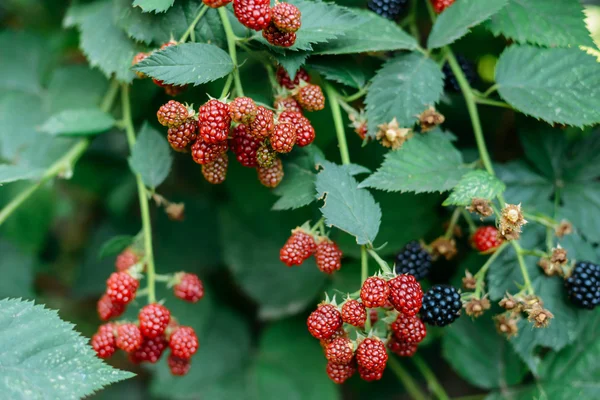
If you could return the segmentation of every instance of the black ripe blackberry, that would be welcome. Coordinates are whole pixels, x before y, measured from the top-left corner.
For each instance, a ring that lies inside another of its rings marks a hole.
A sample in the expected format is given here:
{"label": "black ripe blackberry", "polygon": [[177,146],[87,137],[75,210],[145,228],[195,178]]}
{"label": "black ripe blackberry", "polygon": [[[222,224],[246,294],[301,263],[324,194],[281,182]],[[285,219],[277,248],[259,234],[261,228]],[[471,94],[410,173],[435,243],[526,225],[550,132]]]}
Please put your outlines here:
{"label": "black ripe blackberry", "polygon": [[409,274],[414,276],[418,280],[419,280],[425,277],[429,274],[432,264],[432,259],[430,254],[416,241],[411,241],[403,247],[401,251],[396,256],[395,270],[397,274]]}
{"label": "black ripe blackberry", "polygon": [[440,326],[444,326],[453,322],[460,316],[460,312],[462,305],[459,292],[456,288],[446,285],[435,285],[424,294],[422,306],[420,313],[422,321],[430,325]]}
{"label": "black ripe blackberry", "polygon": [[573,269],[571,275],[567,278],[565,282],[569,298],[576,307],[588,309],[594,309],[600,302],[600,265],[582,261],[577,263]]}
{"label": "black ripe blackberry", "polygon": [[368,4],[368,8],[377,14],[381,16],[390,20],[396,20],[399,15],[407,9],[408,0],[369,0]]}
{"label": "black ripe blackberry", "polygon": [[[460,55],[457,55],[456,58],[469,84],[472,86],[476,83],[477,76],[474,64],[471,61]],[[443,71],[445,79],[445,89],[449,91],[460,92],[460,87],[456,78],[448,63],[446,62],[443,67]]]}

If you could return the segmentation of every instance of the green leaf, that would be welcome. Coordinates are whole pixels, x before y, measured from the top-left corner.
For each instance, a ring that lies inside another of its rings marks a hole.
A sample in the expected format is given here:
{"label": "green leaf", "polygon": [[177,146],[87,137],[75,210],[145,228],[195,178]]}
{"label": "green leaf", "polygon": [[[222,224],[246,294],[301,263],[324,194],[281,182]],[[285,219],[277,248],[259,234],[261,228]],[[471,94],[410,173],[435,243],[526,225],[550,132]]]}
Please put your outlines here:
{"label": "green leaf", "polygon": [[438,65],[430,59],[420,54],[414,53],[400,55],[386,62],[373,79],[365,100],[368,121],[369,135],[373,138],[379,125],[389,122],[396,118],[400,126],[409,128],[413,126],[422,112],[439,101],[441,95],[443,91],[443,76]]}
{"label": "green leaf", "polygon": [[66,399],[78,399],[88,396],[105,386],[135,376],[131,373],[117,370],[103,363],[88,344],[86,339],[73,330],[73,325],[60,320],[56,312],[30,302],[18,300],[0,300],[0,352],[2,356],[0,363],[0,389],[6,398],[27,400],[55,398]]}
{"label": "green leaf", "polygon": [[600,182],[588,182],[568,182],[561,191],[561,198],[564,204],[564,211],[566,218],[574,224],[578,231],[583,233],[588,239],[594,242],[600,242]]}
{"label": "green leaf", "polygon": [[134,172],[140,174],[145,185],[151,188],[159,186],[166,178],[170,171],[172,163],[172,154],[170,146],[163,136],[146,122],[145,122],[141,129],[129,159],[129,165]]}
{"label": "green leaf", "polygon": [[34,289],[34,270],[36,263],[36,255],[33,253],[26,253],[7,241],[0,239],[0,254],[3,254],[0,258],[0,273],[4,277],[0,282],[0,297],[4,298],[8,297],[35,298]]}
{"label": "green leaf", "polygon": [[522,203],[523,205],[534,206],[539,203],[541,199],[548,200],[554,191],[553,183],[547,178],[542,176],[535,171],[523,160],[518,160],[503,164],[495,164],[494,168],[499,179],[505,183],[507,188],[504,196],[509,203],[516,204]]}
{"label": "green leaf", "polygon": [[0,164],[0,186],[5,183],[21,180],[25,180],[36,179],[42,176],[44,170],[27,166],[18,165]]}
{"label": "green leaf", "polygon": [[133,80],[134,75],[131,69],[131,63],[134,56],[139,50],[135,43],[130,40],[113,22],[113,6],[112,1],[104,0],[86,6],[78,20],[81,33],[80,46],[92,66],[98,67],[109,78],[113,73],[118,80],[128,83]]}
{"label": "green leaf", "polygon": [[452,43],[469,33],[470,29],[478,25],[489,18],[507,5],[508,0],[496,0],[492,2],[477,0],[460,0],[449,7],[442,13],[438,17],[434,24],[428,39],[427,47],[433,49],[442,47]]}
{"label": "green leaf", "polygon": [[564,0],[547,1],[543,0],[508,0],[508,5],[493,16],[487,27],[496,35],[502,35],[522,44],[527,42],[549,47],[568,47],[581,45],[591,47],[595,47],[585,23],[585,16],[582,5],[578,1]]}
{"label": "green leaf", "polygon": [[32,93],[40,93],[42,90],[41,81],[51,59],[51,49],[46,41],[42,37],[26,32],[14,32],[6,30],[0,33],[0,47],[3,51],[2,63],[0,65],[0,88],[3,90],[17,90]]}
{"label": "green leaf", "polygon": [[313,69],[322,74],[326,78],[357,89],[361,89],[365,86],[367,79],[367,73],[365,72],[365,68],[358,63],[352,57],[349,56],[345,57],[322,57],[312,60],[309,65]]}
{"label": "green leaf", "polygon": [[275,210],[286,210],[299,208],[307,205],[311,203],[315,200],[315,188],[316,174],[313,172],[294,163],[285,164],[284,170],[285,174],[285,178],[278,187],[272,191],[280,197],[271,209]]}
{"label": "green leaf", "polygon": [[43,132],[53,135],[60,136],[77,136],[81,135],[90,136],[98,134],[106,131],[113,127],[115,123],[114,119],[111,115],[96,108],[91,108],[87,109],[73,109],[65,110],[51,116],[39,129]]}
{"label": "green leaf", "polygon": [[503,52],[496,67],[496,79],[500,95],[515,108],[526,114],[550,123],[559,123],[580,126],[590,125],[600,122],[600,65],[594,57],[576,48],[562,48],[542,49],[531,46],[523,46],[513,45]]}
{"label": "green leaf", "polygon": [[[91,69],[87,66],[81,65],[69,65],[57,69],[53,72],[48,85],[47,96],[44,97],[44,105],[51,114],[55,114],[61,111],[72,109],[94,108],[101,104],[101,102],[108,88],[108,82],[105,76],[98,70]],[[77,81],[77,85],[72,83]]]}
{"label": "green leaf", "polygon": [[217,46],[201,43],[185,43],[175,46],[171,46],[156,52],[136,65],[133,69],[169,84],[181,85],[190,84],[197,85],[216,80],[229,74],[233,69],[233,64],[229,55]]}
{"label": "green leaf", "polygon": [[152,12],[159,13],[167,11],[173,4],[175,0],[134,0],[133,5],[135,7],[139,7],[145,12]]}
{"label": "green leaf", "polygon": [[450,190],[458,184],[461,178],[468,170],[462,163],[462,157],[460,153],[453,145],[448,137],[439,131],[433,131],[423,135],[419,134],[408,140],[400,150],[387,152],[383,163],[377,171],[361,183],[359,187],[369,187],[388,191],[413,192],[418,193]]}
{"label": "green leaf", "polygon": [[377,235],[381,220],[381,210],[371,194],[365,189],[360,189],[357,182],[348,171],[348,169],[324,160],[321,164],[324,168],[317,176],[316,182],[317,198],[325,201],[321,211],[328,226],[334,226],[356,237],[357,244],[373,243]]}
{"label": "green leaf", "polygon": [[476,170],[465,173],[456,187],[452,191],[449,197],[443,203],[444,206],[453,205],[458,205],[465,206],[469,205],[474,198],[478,198],[490,200],[494,199],[499,194],[503,193],[506,188],[503,182],[499,180],[494,176],[483,170]]}
{"label": "green leaf", "polygon": [[569,159],[565,167],[567,170],[565,174],[569,176],[571,180],[578,181],[582,181],[593,180],[600,176],[600,130],[596,129],[590,133],[589,136],[574,143],[568,151],[572,155],[572,159]]}
{"label": "green leaf", "polygon": [[[368,52],[388,51],[399,50],[414,50],[418,48],[418,44],[416,40],[405,32],[393,21],[387,20],[368,10],[352,9],[351,13],[359,19],[353,24],[341,27],[339,36],[335,39],[331,38],[325,43],[315,45],[313,54],[346,54]],[[304,29],[304,14],[303,17],[303,25],[299,33]]]}
{"label": "green leaf", "polygon": [[309,52],[297,51],[287,51],[283,53],[273,53],[273,57],[276,59],[278,64],[280,65],[288,72],[289,76],[295,78],[296,74],[300,67],[304,65],[310,54]]}
{"label": "green leaf", "polygon": [[526,373],[526,368],[511,348],[504,337],[498,334],[491,319],[484,317],[474,320],[464,316],[445,330],[445,334],[442,339],[442,352],[445,359],[459,375],[475,386],[486,389],[491,389],[520,383]]}
{"label": "green leaf", "polygon": [[118,235],[120,236],[115,236],[110,239],[103,244],[99,251],[98,258],[100,259],[111,256],[116,256],[124,250],[133,243],[135,237],[128,235]]}

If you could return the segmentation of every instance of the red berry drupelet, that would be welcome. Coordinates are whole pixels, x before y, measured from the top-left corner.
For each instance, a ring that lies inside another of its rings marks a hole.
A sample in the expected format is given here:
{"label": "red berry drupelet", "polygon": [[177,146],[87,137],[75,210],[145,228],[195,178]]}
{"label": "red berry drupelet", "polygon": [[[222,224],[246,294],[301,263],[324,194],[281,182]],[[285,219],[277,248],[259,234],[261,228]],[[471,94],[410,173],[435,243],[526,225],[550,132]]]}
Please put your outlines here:
{"label": "red berry drupelet", "polygon": [[[135,55],[132,61],[132,66],[134,66],[146,58],[151,54],[148,53],[140,52]],[[146,78],[146,76],[143,72],[135,71],[135,73],[138,77],[138,78],[142,79]]]}
{"label": "red berry drupelet", "polygon": [[157,118],[160,124],[164,126],[170,127],[176,127],[184,123],[190,116],[189,111],[186,106],[181,103],[174,100],[170,100],[165,104],[161,106],[157,112]]}
{"label": "red berry drupelet", "polygon": [[286,32],[279,30],[272,22],[269,26],[262,30],[262,36],[272,45],[285,48],[290,47],[295,43],[296,39],[296,33],[292,32]]}
{"label": "red berry drupelet", "polygon": [[301,147],[306,146],[314,141],[315,137],[315,131],[310,122],[310,121],[299,112],[288,111],[284,111],[279,115],[278,122],[287,122],[292,123],[296,130],[296,144]]}
{"label": "red berry drupelet", "polygon": [[375,338],[365,338],[358,346],[356,352],[356,357],[359,368],[361,367],[369,371],[384,371],[388,358],[385,345],[379,338],[373,337]]}
{"label": "red berry drupelet", "polygon": [[250,29],[257,31],[263,30],[270,24],[272,15],[270,4],[270,0],[234,0],[233,9],[234,7],[234,14],[240,23]]}
{"label": "red berry drupelet", "polygon": [[280,31],[285,32],[295,32],[299,30],[301,26],[301,13],[299,9],[295,6],[291,4],[287,3],[278,3],[273,7],[272,12],[272,24],[276,26]]}
{"label": "red berry drupelet", "polygon": [[101,358],[109,358],[115,353],[116,349],[116,339],[114,335],[115,324],[109,323],[100,326],[97,332],[93,335],[91,340],[91,344],[97,355]]}
{"label": "red berry drupelet", "polygon": [[247,97],[236,97],[229,105],[229,111],[231,119],[235,122],[244,124],[248,124],[252,122],[255,118],[258,111],[258,107],[252,99]]}
{"label": "red berry drupelet", "polygon": [[130,353],[136,350],[141,346],[143,339],[141,332],[137,325],[130,323],[126,323],[124,324],[118,325],[117,330],[116,346],[122,350],[126,352]]}
{"label": "red berry drupelet", "polygon": [[129,274],[126,272],[113,272],[107,281],[107,286],[106,293],[110,298],[113,303],[127,304],[135,298],[137,290],[139,286],[139,282]]}
{"label": "red berry drupelet", "polygon": [[288,239],[280,251],[280,260],[289,267],[296,265],[300,265],[308,258],[315,253],[317,247],[313,237],[301,228],[297,228],[292,231],[292,235]]}
{"label": "red berry drupelet", "polygon": [[386,280],[380,277],[372,276],[366,279],[361,288],[360,292],[360,296],[365,307],[372,308],[383,307],[387,303],[390,293],[390,289],[387,284]]}
{"label": "red berry drupelet", "polygon": [[200,107],[198,116],[199,134],[204,141],[208,143],[216,143],[225,141],[228,135],[231,122],[231,118],[229,114],[229,106],[226,104],[218,100],[213,99],[210,100]]}
{"label": "red berry drupelet", "polygon": [[274,108],[277,110],[296,112],[301,113],[302,109],[296,100],[292,97],[277,97],[274,102]]}
{"label": "red berry drupelet", "polygon": [[267,142],[263,142],[257,151],[256,156],[256,161],[259,167],[267,168],[272,166],[278,154],[269,146]]}
{"label": "red berry drupelet", "polygon": [[149,338],[144,336],[141,346],[136,350],[130,354],[130,360],[135,364],[142,362],[156,363],[160,358],[165,350],[168,346],[168,342],[164,336],[159,336],[155,338]]}
{"label": "red berry drupelet", "polygon": [[341,264],[342,252],[334,242],[328,239],[324,239],[326,240],[321,241],[317,246],[315,255],[317,267],[324,273],[331,274],[336,271],[340,270]]}
{"label": "red berry drupelet", "polygon": [[155,303],[144,306],[141,310],[138,315],[139,322],[142,335],[147,338],[156,338],[163,335],[170,321],[170,311],[165,306]]}
{"label": "red berry drupelet", "polygon": [[230,146],[232,151],[236,156],[239,163],[245,167],[253,168],[258,166],[256,158],[258,149],[261,145],[263,141],[251,135],[247,126],[243,125],[239,125],[233,129],[233,137],[230,142]]}
{"label": "red berry drupelet", "polygon": [[325,351],[325,355],[328,361],[337,364],[349,364],[353,359],[354,355],[354,351],[352,342],[349,338],[341,337],[334,340],[328,344]]}
{"label": "red berry drupelet", "polygon": [[474,246],[479,252],[486,253],[493,253],[496,248],[502,244],[502,241],[499,237],[497,228],[490,226],[485,226],[483,227],[479,227],[475,232],[472,237],[472,242]]}
{"label": "red berry drupelet", "polygon": [[423,294],[421,287],[413,275],[403,274],[405,275],[398,275],[387,282],[390,290],[389,300],[396,310],[405,315],[413,316],[417,314],[421,308],[422,304]]}
{"label": "red berry drupelet", "polygon": [[379,370],[373,371],[363,367],[360,364],[358,367],[358,371],[361,378],[362,379],[367,382],[376,381],[381,379],[383,375],[383,370]]}
{"label": "red berry drupelet", "polygon": [[391,336],[388,341],[387,347],[394,353],[402,357],[412,357],[416,352],[418,347],[417,344],[403,342],[399,340],[394,336]]}
{"label": "red berry drupelet", "polygon": [[304,69],[300,68],[297,72],[293,81],[284,68],[280,66],[276,72],[276,77],[277,81],[281,86],[291,90],[295,89],[299,85],[301,81],[310,82],[310,77]]}
{"label": "red berry drupelet", "polygon": [[342,325],[342,318],[337,308],[330,304],[320,304],[317,309],[311,313],[307,320],[308,329],[312,336],[318,339],[327,339],[335,334]]}
{"label": "red berry drupelet", "polygon": [[188,145],[196,140],[196,132],[198,128],[197,122],[192,117],[180,125],[176,127],[172,127],[168,129],[167,139],[172,148],[177,151],[185,151]]}
{"label": "red berry drupelet", "polygon": [[258,106],[256,116],[253,122],[248,125],[248,132],[253,136],[259,139],[263,139],[269,136],[273,132],[274,128],[274,113],[270,110],[262,106]]}
{"label": "red berry drupelet", "polygon": [[189,359],[180,358],[171,353],[169,356],[167,361],[171,374],[175,376],[183,376],[185,375],[190,371],[191,363]]}
{"label": "red berry drupelet", "polygon": [[350,299],[343,304],[341,313],[343,321],[344,322],[356,327],[363,327],[365,324],[367,316],[365,306],[360,302],[358,300]]}
{"label": "red berry drupelet", "polygon": [[327,374],[331,380],[337,384],[341,384],[343,383],[352,376],[353,376],[356,371],[356,366],[354,362],[347,364],[339,364],[328,362],[326,369]]}
{"label": "red berry drupelet", "polygon": [[115,267],[117,271],[122,272],[127,270],[138,262],[139,258],[137,254],[131,248],[127,248],[121,252],[117,257],[115,263]]}
{"label": "red berry drupelet", "polygon": [[296,141],[296,131],[294,125],[290,123],[286,122],[279,122],[275,127],[273,132],[270,137],[270,142],[272,149],[279,153],[289,153],[293,148]]}
{"label": "red berry drupelet", "polygon": [[233,0],[202,0],[204,4],[211,8],[219,8],[225,6],[231,2]]}
{"label": "red berry drupelet", "polygon": [[431,3],[436,13],[439,14],[445,10],[445,9],[453,4],[455,0],[431,0]]}
{"label": "red berry drupelet", "polygon": [[284,175],[283,165],[280,159],[276,158],[273,163],[270,167],[258,167],[257,170],[258,178],[261,184],[269,188],[273,188],[277,187],[282,180]]}
{"label": "red berry drupelet", "polygon": [[169,346],[173,355],[183,359],[190,359],[192,355],[197,352],[199,345],[197,336],[193,328],[184,326],[181,326],[172,333],[169,340]]}
{"label": "red berry drupelet", "polygon": [[427,333],[426,328],[422,321],[418,317],[399,314],[395,322],[390,326],[396,338],[400,341],[406,343],[418,344],[424,339]]}
{"label": "red berry drupelet", "polygon": [[200,138],[198,138],[191,148],[191,152],[193,160],[197,163],[203,165],[208,164],[212,162],[217,159],[220,155],[226,152],[228,148],[228,142],[226,141],[215,143],[208,143],[204,141]]}
{"label": "red berry drupelet", "polygon": [[318,111],[323,109],[325,105],[325,98],[321,89],[320,86],[312,84],[308,84],[305,86],[303,86],[296,90],[295,98],[303,109],[307,111]]}
{"label": "red berry drupelet", "polygon": [[204,295],[204,289],[203,284],[199,277],[195,274],[189,273],[179,273],[176,277],[177,282],[173,287],[175,296],[183,300],[188,302],[195,303],[202,299]]}
{"label": "red berry drupelet", "polygon": [[125,310],[125,304],[121,303],[113,302],[108,294],[104,294],[99,300],[97,304],[97,309],[99,317],[102,321],[106,321],[111,318],[120,316]]}

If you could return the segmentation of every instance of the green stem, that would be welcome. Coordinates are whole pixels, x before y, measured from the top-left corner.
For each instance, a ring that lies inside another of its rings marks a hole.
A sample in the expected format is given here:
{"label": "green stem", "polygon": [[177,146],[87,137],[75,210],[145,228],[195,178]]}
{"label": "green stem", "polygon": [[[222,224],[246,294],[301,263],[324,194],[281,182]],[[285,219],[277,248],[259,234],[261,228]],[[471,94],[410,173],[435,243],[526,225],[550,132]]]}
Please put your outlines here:
{"label": "green stem", "polygon": [[483,97],[487,97],[498,89],[498,85],[496,84],[495,84],[489,88],[483,93]]}
{"label": "green stem", "polygon": [[523,212],[523,217],[528,220],[535,222],[549,228],[555,229],[558,224],[559,223],[553,220],[548,217],[540,217],[529,213]]}
{"label": "green stem", "polygon": [[527,249],[521,249],[520,254],[524,255],[525,256],[531,256],[543,258],[548,256],[548,254],[540,250],[534,249],[531,250]]}
{"label": "green stem", "polygon": [[[72,170],[79,159],[91,143],[91,139],[85,138],[75,143],[64,155],[45,170],[40,179],[36,182],[22,191],[0,210],[0,225],[2,225],[10,216],[17,209],[41,187],[57,176]],[[118,82],[112,81],[100,105],[100,109],[105,112],[109,112],[118,91]]]}
{"label": "green stem", "polygon": [[203,4],[200,9],[196,17],[193,21],[189,26],[185,33],[183,34],[179,40],[179,43],[185,42],[190,35],[194,30],[196,26],[205,13],[209,10],[207,6]]}
{"label": "green stem", "polygon": [[368,249],[367,251],[370,256],[376,261],[383,271],[383,272],[387,274],[391,274],[393,272],[392,271],[386,261],[385,261],[372,249]]}
{"label": "green stem", "polygon": [[473,221],[472,217],[466,209],[462,208],[461,211],[462,214],[469,227],[469,230],[471,234],[475,232],[477,229],[477,227]]}
{"label": "green stem", "polygon": [[512,245],[516,253],[519,266],[522,275],[524,280],[524,288],[526,292],[530,294],[534,294],[534,292],[528,272],[524,261],[523,254],[523,250],[518,242],[519,241],[511,241],[511,245]]}
{"label": "green stem", "polygon": [[[144,248],[147,270],[146,274],[148,281],[147,285],[148,295],[148,303],[156,303],[155,284],[156,277],[153,253],[151,224],[147,193],[146,188],[139,174],[135,174],[137,185],[142,223],[144,244]],[[123,83],[122,88],[122,111],[127,140],[131,151],[134,146],[136,141],[131,112],[129,93],[129,86]]]}
{"label": "green stem", "polygon": [[343,98],[344,101],[348,103],[355,101],[360,98],[364,96],[367,92],[368,90],[368,86],[365,86],[352,95],[344,97]]}
{"label": "green stem", "polygon": [[326,83],[325,88],[330,106],[337,136],[340,152],[342,163],[345,165],[350,163],[349,155],[345,133],[345,130],[343,124],[341,111],[339,102],[338,101],[338,94],[334,88],[330,85]]}
{"label": "green stem", "polygon": [[435,395],[438,399],[443,400],[450,400],[444,389],[435,376],[435,375],[423,360],[422,358],[417,355],[412,357],[412,360],[425,379],[427,383],[429,388]]}
{"label": "green stem", "polygon": [[367,250],[365,245],[361,245],[361,284],[365,282],[369,275],[368,266],[368,257]]}
{"label": "green stem", "polygon": [[504,102],[500,101],[494,100],[478,97],[474,97],[475,102],[479,104],[487,105],[505,108],[510,109],[514,109],[510,105]]}
{"label": "green stem", "polygon": [[229,21],[225,7],[219,7],[218,10],[226,36],[227,40],[229,54],[232,60],[234,67],[233,73],[236,91],[238,96],[243,97],[244,94],[240,77],[239,72],[239,68],[237,60],[236,45],[236,37],[233,31],[230,21]]}
{"label": "green stem", "polygon": [[503,242],[488,259],[480,269],[474,276],[477,280],[476,285],[476,289],[474,293],[474,297],[480,299],[483,291],[483,283],[487,272],[490,267],[493,263],[508,246],[508,242]]}
{"label": "green stem", "polygon": [[233,74],[229,74],[222,90],[220,97],[222,99],[227,95],[231,86],[233,79]]}
{"label": "green stem", "polygon": [[402,383],[413,400],[426,400],[426,397],[412,377],[409,373],[400,363],[394,356],[390,356],[388,360],[387,364],[395,374]]}
{"label": "green stem", "polygon": [[446,239],[450,239],[453,235],[454,227],[455,227],[457,222],[460,215],[460,208],[457,207],[453,212],[451,218],[449,225],[444,235],[445,240]]}

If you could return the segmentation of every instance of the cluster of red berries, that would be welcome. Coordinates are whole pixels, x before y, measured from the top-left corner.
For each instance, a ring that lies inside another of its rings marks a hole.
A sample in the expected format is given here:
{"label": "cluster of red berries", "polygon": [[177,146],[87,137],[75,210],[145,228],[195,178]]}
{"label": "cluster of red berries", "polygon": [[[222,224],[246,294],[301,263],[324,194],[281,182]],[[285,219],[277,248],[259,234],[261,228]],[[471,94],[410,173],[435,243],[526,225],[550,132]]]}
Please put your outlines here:
{"label": "cluster of red berries", "polygon": [[492,226],[483,226],[478,228],[472,236],[471,241],[475,249],[482,253],[488,254],[492,253],[501,245],[503,241],[500,237],[498,229]]}
{"label": "cluster of red berries", "polygon": [[[332,302],[323,302],[308,318],[307,323],[308,329],[312,336],[319,339],[324,349],[327,360],[327,374],[335,383],[342,383],[357,371],[363,380],[372,381],[381,379],[388,359],[387,349],[403,357],[414,355],[418,344],[426,337],[426,327],[417,315],[421,308],[423,293],[420,285],[412,275],[396,275],[387,280],[380,276],[373,276],[365,280],[360,291],[360,298],[354,299],[349,297],[339,306]],[[380,321],[386,327],[386,333],[383,338],[364,331],[367,320],[367,309],[369,309],[369,323],[374,324]],[[384,312],[386,317],[379,319],[379,311]]]}
{"label": "cluster of red berries", "polygon": [[[164,82],[156,79],[151,80],[158,86],[164,89],[166,94],[171,96],[175,96],[181,93],[188,85],[178,86],[179,85],[164,84]],[[140,52],[135,55],[132,61],[132,66],[133,66],[150,56],[153,52]],[[160,50],[168,47],[177,45],[179,43],[174,40],[170,40],[170,41],[161,45]],[[136,75],[141,79],[148,77],[141,72],[136,72]]]}
{"label": "cluster of red berries", "polygon": [[435,12],[439,14],[454,3],[456,1],[454,0],[430,0]]}
{"label": "cluster of red berries", "polygon": [[[156,363],[168,346],[171,350],[168,362],[172,375],[185,375],[189,370],[191,356],[198,350],[198,340],[192,328],[179,325],[164,305],[152,302],[140,309],[137,322],[116,321],[101,325],[91,341],[92,346],[100,358],[107,358],[113,355],[118,348],[128,353],[130,360],[134,363],[147,362]],[[98,300],[97,308],[100,319],[104,321],[120,316],[125,310],[126,306],[135,299],[141,276],[144,267],[139,256],[132,248],[127,248],[117,258],[115,264],[117,271],[108,278],[106,293]],[[173,287],[175,297],[194,303],[200,300],[204,294],[203,282],[194,274],[182,272],[174,274],[169,284]]]}
{"label": "cluster of red berries", "polygon": [[315,235],[301,227],[296,227],[280,251],[280,260],[289,267],[300,265],[311,256],[314,255],[317,266],[323,273],[331,274],[341,268],[341,264],[342,252],[335,243],[327,237]]}

